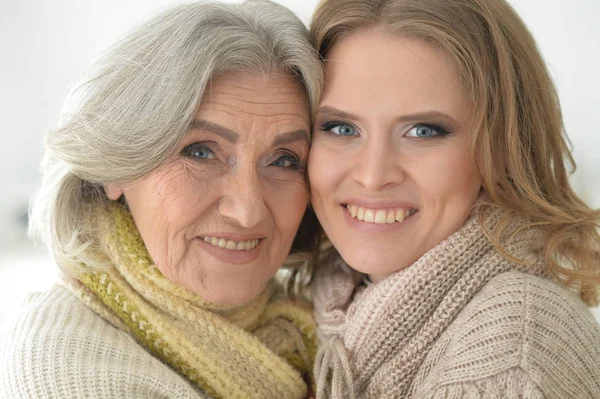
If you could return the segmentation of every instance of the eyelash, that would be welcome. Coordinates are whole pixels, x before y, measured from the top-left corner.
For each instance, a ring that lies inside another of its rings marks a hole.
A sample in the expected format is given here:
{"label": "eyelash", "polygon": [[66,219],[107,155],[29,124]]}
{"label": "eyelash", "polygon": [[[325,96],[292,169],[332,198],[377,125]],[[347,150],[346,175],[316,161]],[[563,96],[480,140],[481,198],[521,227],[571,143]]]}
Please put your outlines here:
{"label": "eyelash", "polygon": [[[329,121],[331,122],[326,122],[321,125],[320,130],[325,132],[329,132],[334,135],[342,137],[354,137],[359,130],[352,124],[346,122],[338,121]],[[425,127],[430,129],[436,132],[437,134],[433,136],[425,137],[421,137],[409,136],[407,137],[420,138],[425,138],[442,137],[452,133],[450,131],[440,126],[435,124],[423,123],[415,123],[409,130],[405,135],[409,132],[416,128],[421,127]],[[350,126],[354,129],[355,133],[351,135],[344,135],[331,132],[332,129],[338,128],[344,126]]]}
{"label": "eyelash", "polygon": [[[437,135],[433,136],[425,137],[414,137],[417,138],[425,138],[438,137],[442,137],[447,135],[451,133],[451,132],[438,125],[434,124],[424,123],[418,123],[414,125],[413,125],[409,131],[409,132],[416,128],[420,127],[424,127],[430,129],[435,132],[437,132]],[[411,136],[409,137],[413,137],[415,136]]]}
{"label": "eyelash", "polygon": [[342,135],[331,132],[332,129],[341,127],[342,126],[348,126],[352,127],[355,131],[359,130],[353,125],[352,124],[340,121],[329,121],[331,122],[326,122],[321,125],[320,130],[326,132],[330,132],[335,135],[345,137],[351,137],[355,135]]}
{"label": "eyelash", "polygon": [[[268,164],[271,166],[293,171],[304,170],[305,166],[296,155],[288,151],[283,151],[278,154],[279,156],[273,161]],[[211,160],[217,156],[207,143],[201,142],[196,142],[185,147],[181,152],[184,156],[200,160]],[[275,166],[274,163],[282,159],[283,157],[285,161],[291,162],[289,166]],[[198,150],[207,152],[207,157],[199,157],[193,154]]]}
{"label": "eyelash", "polygon": [[[269,164],[271,166],[289,170],[294,171],[303,171],[305,167],[296,155],[288,151],[284,151],[281,155],[277,157],[274,161]],[[276,166],[272,164],[283,158],[286,158],[285,161],[290,161],[291,165],[286,167],[284,166]]]}
{"label": "eyelash", "polygon": [[[207,143],[201,142],[197,142],[186,146],[181,152],[184,156],[197,159],[208,160],[215,158],[216,154],[210,147]],[[199,150],[199,149],[204,150],[209,152],[209,157],[206,158],[202,157],[198,157],[193,154],[193,152]]]}

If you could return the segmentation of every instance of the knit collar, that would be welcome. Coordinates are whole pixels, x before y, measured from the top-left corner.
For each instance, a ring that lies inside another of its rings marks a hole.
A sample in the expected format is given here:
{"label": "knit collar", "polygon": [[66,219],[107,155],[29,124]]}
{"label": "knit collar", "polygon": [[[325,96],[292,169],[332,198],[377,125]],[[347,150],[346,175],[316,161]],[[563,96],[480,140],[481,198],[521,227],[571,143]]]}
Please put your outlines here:
{"label": "knit collar", "polygon": [[309,311],[282,300],[276,302],[272,284],[248,303],[238,306],[217,305],[206,301],[192,292],[167,280],[153,263],[129,212],[124,206],[113,203],[99,220],[103,251],[113,265],[100,271],[83,265],[77,272],[77,279],[69,285],[85,303],[106,319],[133,336],[148,350],[187,378],[203,392],[215,398],[243,397],[248,398],[270,397],[303,398],[308,388],[301,374],[310,374],[316,348],[315,326]]}
{"label": "knit collar", "polygon": [[[317,358],[315,370],[319,390],[317,397],[323,397],[329,388],[333,397],[337,397],[408,398],[414,376],[432,345],[477,292],[494,276],[510,270],[517,270],[534,274],[543,274],[540,252],[535,245],[540,242],[539,232],[531,230],[520,231],[510,242],[507,249],[510,254],[526,261],[527,265],[514,264],[496,252],[485,236],[477,217],[473,215],[460,230],[425,254],[413,264],[376,284],[365,285],[361,274],[353,270],[336,254],[317,272],[312,292],[321,345]],[[496,212],[487,219],[489,223],[498,220],[500,215]],[[509,231],[516,232],[519,224],[515,222]]]}

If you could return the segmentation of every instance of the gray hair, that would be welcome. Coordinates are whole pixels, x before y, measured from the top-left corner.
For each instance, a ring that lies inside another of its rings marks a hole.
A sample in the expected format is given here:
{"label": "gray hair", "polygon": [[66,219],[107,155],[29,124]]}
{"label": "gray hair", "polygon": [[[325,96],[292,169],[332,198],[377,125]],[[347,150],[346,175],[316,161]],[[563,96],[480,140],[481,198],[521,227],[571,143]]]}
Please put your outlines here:
{"label": "gray hair", "polygon": [[309,104],[314,107],[318,100],[322,85],[322,72],[318,57],[309,41],[307,28],[293,13],[281,5],[265,0],[250,0],[242,4],[194,3],[175,7],[155,17],[132,32],[101,56],[87,75],[71,92],[65,103],[59,127],[46,134],[42,186],[33,200],[30,215],[30,236],[43,239],[50,248],[58,264],[67,271],[81,262],[97,267],[102,266],[105,260],[98,254],[98,239],[95,228],[98,209],[102,212],[108,202],[103,186],[110,183],[131,181],[146,175],[167,160],[189,128],[210,78],[231,70],[265,75],[274,71],[292,71],[306,90]]}

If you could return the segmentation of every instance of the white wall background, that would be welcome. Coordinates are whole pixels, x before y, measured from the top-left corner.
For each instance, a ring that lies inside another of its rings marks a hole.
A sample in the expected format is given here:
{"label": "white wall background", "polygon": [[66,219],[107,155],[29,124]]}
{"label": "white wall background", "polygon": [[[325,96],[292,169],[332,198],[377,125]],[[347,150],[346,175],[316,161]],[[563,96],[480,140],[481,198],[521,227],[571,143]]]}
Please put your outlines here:
{"label": "white wall background", "polygon": [[[33,251],[25,240],[23,217],[29,196],[39,182],[38,165],[42,155],[42,133],[54,124],[69,87],[91,59],[130,29],[157,12],[180,2],[171,0],[17,0],[1,0],[0,8],[0,186],[0,319],[3,305],[8,306],[7,298],[27,284],[37,287],[50,280],[50,267],[40,269],[39,263],[50,264],[44,252]],[[598,98],[600,91],[600,0],[511,0],[513,4],[533,32],[555,78],[563,106],[567,131],[572,141],[579,169],[573,180],[578,191],[593,206],[600,207],[600,155],[600,102]],[[308,22],[317,0],[278,0]]]}

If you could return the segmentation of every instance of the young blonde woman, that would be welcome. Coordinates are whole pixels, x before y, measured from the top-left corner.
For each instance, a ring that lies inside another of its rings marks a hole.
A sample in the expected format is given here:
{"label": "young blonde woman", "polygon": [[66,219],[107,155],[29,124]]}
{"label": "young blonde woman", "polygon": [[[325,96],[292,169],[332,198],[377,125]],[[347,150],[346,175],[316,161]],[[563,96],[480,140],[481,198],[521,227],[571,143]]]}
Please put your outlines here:
{"label": "young blonde woman", "polygon": [[533,38],[510,5],[504,0],[323,0],[312,21],[312,37],[325,63],[325,89],[316,113],[309,168],[313,207],[333,247],[318,268],[311,289],[321,345],[315,368],[318,398],[600,398],[600,329],[585,304],[596,304],[600,279],[599,214],[580,200],[569,185],[568,167],[573,161],[566,142],[557,94]]}

